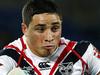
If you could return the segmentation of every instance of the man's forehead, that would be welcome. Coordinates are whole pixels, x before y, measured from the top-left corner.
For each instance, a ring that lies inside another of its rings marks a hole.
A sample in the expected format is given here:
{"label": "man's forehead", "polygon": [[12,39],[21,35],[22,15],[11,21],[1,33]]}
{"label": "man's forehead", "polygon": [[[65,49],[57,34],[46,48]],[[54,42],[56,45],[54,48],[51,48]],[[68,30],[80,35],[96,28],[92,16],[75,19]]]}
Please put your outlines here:
{"label": "man's forehead", "polygon": [[37,14],[32,17],[33,20],[42,21],[53,21],[60,20],[60,17],[56,14],[44,13],[42,14]]}

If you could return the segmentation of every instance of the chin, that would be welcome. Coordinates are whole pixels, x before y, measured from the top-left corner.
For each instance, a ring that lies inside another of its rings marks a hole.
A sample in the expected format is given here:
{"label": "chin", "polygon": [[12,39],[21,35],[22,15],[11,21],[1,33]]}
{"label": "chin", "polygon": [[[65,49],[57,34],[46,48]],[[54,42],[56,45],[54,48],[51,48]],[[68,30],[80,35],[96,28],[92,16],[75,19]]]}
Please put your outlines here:
{"label": "chin", "polygon": [[42,54],[41,57],[47,57],[51,54]]}
{"label": "chin", "polygon": [[40,55],[43,57],[47,57],[52,54],[50,51],[45,51]]}
{"label": "chin", "polygon": [[43,49],[43,51],[42,49],[40,53],[39,51],[39,56],[42,57],[47,57],[51,55],[55,50],[56,49]]}

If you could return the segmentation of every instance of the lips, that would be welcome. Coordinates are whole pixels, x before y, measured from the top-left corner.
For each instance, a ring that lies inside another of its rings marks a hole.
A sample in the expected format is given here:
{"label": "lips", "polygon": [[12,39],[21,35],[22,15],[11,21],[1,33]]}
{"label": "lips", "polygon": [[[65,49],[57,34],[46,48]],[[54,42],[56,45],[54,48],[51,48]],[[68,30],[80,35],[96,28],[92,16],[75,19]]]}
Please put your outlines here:
{"label": "lips", "polygon": [[49,50],[54,49],[55,46],[53,45],[45,45],[47,46],[43,46],[43,48]]}

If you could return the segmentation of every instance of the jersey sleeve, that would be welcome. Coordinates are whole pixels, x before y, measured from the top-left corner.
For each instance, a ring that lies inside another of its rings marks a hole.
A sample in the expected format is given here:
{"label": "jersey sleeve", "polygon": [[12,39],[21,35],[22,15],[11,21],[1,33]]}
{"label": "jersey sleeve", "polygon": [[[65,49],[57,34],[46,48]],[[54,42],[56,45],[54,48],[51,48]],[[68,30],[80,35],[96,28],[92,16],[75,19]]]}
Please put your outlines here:
{"label": "jersey sleeve", "polygon": [[100,54],[99,50],[97,50],[90,42],[90,44],[87,49],[87,50],[84,55],[88,65],[89,71],[91,74],[92,75],[96,75],[99,71],[100,73]]}
{"label": "jersey sleeve", "polygon": [[11,58],[5,55],[1,56],[0,57],[0,65],[1,63],[0,68],[0,75],[7,75],[9,71],[13,69],[15,65],[14,66],[15,62],[15,61]]}
{"label": "jersey sleeve", "polygon": [[16,62],[10,57],[6,55],[2,55],[2,52],[0,52],[0,75],[7,75],[9,71],[13,69],[16,65]]}

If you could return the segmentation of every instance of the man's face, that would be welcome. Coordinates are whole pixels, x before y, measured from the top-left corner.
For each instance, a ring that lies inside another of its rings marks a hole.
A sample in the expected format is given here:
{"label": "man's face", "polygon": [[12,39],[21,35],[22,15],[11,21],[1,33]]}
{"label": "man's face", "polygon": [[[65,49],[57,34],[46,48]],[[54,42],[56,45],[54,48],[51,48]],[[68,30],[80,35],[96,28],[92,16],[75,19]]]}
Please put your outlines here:
{"label": "man's face", "polygon": [[59,45],[61,34],[61,22],[60,17],[56,14],[42,13],[44,14],[38,14],[33,16],[31,21],[29,25],[30,26],[25,28],[23,33],[24,33],[27,39],[26,40],[28,44],[29,47],[33,53],[41,57],[45,57],[53,53]]}

